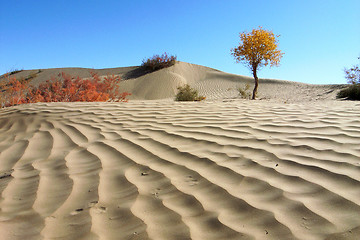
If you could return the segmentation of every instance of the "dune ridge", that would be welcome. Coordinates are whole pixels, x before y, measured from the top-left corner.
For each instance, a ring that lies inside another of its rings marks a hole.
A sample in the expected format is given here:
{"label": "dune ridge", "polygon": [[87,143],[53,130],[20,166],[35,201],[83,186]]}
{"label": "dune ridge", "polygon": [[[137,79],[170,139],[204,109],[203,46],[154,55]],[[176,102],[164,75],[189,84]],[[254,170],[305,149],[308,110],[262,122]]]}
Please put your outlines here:
{"label": "dune ridge", "polygon": [[[35,73],[35,77],[31,80],[31,84],[35,85],[55,77],[61,76],[62,72],[75,76],[86,78],[91,77],[90,72],[96,73],[100,76],[113,75],[120,76],[123,80],[120,85],[120,90],[132,94],[128,99],[135,100],[147,100],[174,99],[178,87],[187,84],[199,91],[199,94],[204,96],[209,100],[232,99],[238,99],[239,95],[238,88],[243,88],[246,84],[250,85],[249,93],[253,87],[254,81],[252,77],[237,75],[224,72],[204,66],[182,62],[178,62],[173,66],[150,73],[138,66],[102,69],[72,68],[59,68],[36,70],[25,70],[15,74],[11,77],[24,78]],[[329,100],[334,100],[338,91],[347,86],[344,84],[320,85],[308,84],[282,80],[260,78],[260,83],[258,91],[258,98],[260,99],[280,102],[295,103]]]}
{"label": "dune ridge", "polygon": [[0,235],[5,239],[312,239],[357,239],[360,233],[360,119],[360,104],[353,102],[316,102],[312,104],[287,104],[264,101],[210,101],[195,103],[184,103],[162,100],[158,101],[132,101],[128,103],[40,103],[13,107],[0,110]]}

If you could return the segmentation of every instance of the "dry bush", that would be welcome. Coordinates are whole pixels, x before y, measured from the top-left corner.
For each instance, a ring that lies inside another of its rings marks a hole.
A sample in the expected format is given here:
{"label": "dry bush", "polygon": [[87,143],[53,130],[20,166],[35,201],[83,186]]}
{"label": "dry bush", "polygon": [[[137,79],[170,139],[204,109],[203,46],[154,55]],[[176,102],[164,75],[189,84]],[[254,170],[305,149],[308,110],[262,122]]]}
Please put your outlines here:
{"label": "dry bush", "polygon": [[344,98],[350,100],[360,100],[360,84],[353,84],[348,87],[339,91],[337,95],[337,98]]}
{"label": "dry bush", "polygon": [[250,86],[247,82],[246,84],[243,88],[239,87],[238,90],[240,97],[244,99],[249,99],[251,98],[251,94],[250,89],[249,91]]}
{"label": "dry bush", "polygon": [[[360,84],[360,67],[359,65],[355,65],[351,68],[347,69],[345,68],[344,70],[345,74],[345,78],[347,79],[349,84]],[[360,60],[360,57],[357,58]]]}
{"label": "dry bush", "polygon": [[144,59],[141,66],[145,68],[146,70],[150,71],[154,71],[172,66],[176,63],[177,57],[172,55],[170,56],[165,52],[164,54],[160,55],[154,55],[153,57],[146,59]]}
{"label": "dry bush", "polygon": [[8,75],[12,75],[23,71],[23,69],[15,69],[10,71],[9,70]]}
{"label": "dry bush", "polygon": [[178,87],[178,93],[176,94],[175,101],[201,101],[205,99],[205,97],[201,96],[198,95],[198,91],[192,88],[187,84],[186,85],[182,87]]}
{"label": "dry bush", "polygon": [[[338,98],[345,98],[351,100],[360,100],[360,66],[355,64],[352,68],[348,69],[344,68],[345,76],[345,77],[350,85],[349,87],[338,92],[337,97]],[[357,58],[360,59],[360,57]]]}

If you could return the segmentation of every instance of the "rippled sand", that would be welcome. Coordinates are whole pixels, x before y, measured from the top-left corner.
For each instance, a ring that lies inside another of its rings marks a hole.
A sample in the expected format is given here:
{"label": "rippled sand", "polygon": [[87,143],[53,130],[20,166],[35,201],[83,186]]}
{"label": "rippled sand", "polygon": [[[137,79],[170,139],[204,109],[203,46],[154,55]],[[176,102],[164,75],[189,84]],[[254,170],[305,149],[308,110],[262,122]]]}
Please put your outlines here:
{"label": "rippled sand", "polygon": [[350,102],[287,104],[259,101],[247,101],[237,100],[230,102],[215,101],[188,103],[178,103],[171,101],[134,101],[127,103],[61,103],[24,105],[0,110],[0,234],[2,239],[217,239],[360,239],[360,105]]}

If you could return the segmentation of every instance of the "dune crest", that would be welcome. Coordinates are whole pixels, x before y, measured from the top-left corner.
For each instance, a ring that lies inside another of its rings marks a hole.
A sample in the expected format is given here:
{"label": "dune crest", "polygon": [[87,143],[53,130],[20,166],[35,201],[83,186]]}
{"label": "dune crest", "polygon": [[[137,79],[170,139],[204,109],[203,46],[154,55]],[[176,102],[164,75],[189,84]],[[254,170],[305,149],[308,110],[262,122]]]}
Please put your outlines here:
{"label": "dune crest", "polygon": [[[163,101],[132,101],[128,103],[40,103],[13,107],[0,110],[0,234],[3,239],[236,239],[355,239],[359,236],[360,218],[360,122],[359,117],[360,105],[352,102],[334,102],[330,105],[323,102],[311,104],[286,104],[263,101],[210,101],[195,103],[182,103]],[[199,76],[185,81],[201,81]]]}

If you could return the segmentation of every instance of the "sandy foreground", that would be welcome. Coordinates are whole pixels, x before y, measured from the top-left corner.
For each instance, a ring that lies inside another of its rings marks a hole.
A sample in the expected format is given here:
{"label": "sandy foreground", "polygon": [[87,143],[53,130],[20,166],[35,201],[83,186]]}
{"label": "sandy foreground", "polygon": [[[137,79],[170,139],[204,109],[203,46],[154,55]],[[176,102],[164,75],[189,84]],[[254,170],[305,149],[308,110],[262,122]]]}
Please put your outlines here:
{"label": "sandy foreground", "polygon": [[[39,103],[0,109],[0,239],[231,239],[360,239],[360,103],[334,100],[336,86],[317,86],[271,80],[260,86],[263,100],[250,101],[236,98],[235,87],[245,83],[246,79],[217,71],[183,63],[169,69],[152,74],[158,77],[158,83],[147,75],[124,81],[124,89],[132,90],[134,99],[127,103]],[[203,102],[175,102],[169,98],[179,82],[189,82],[208,98]],[[165,83],[165,79],[169,74],[173,76],[173,84]],[[152,98],[166,98],[161,100],[143,100]]]}

